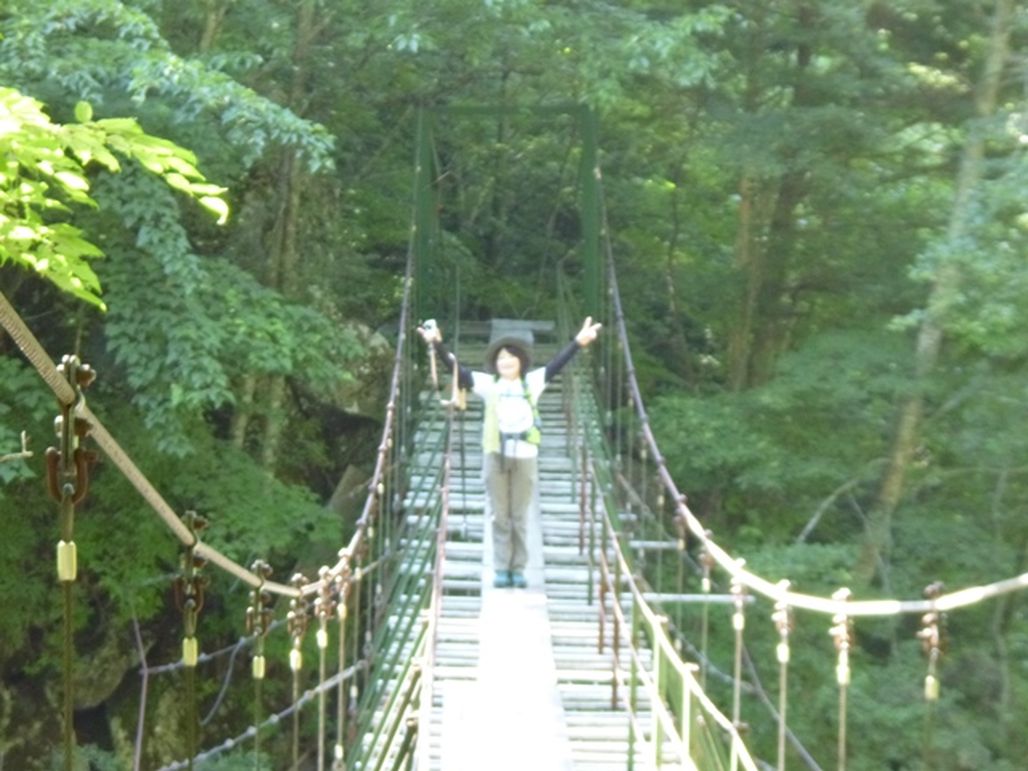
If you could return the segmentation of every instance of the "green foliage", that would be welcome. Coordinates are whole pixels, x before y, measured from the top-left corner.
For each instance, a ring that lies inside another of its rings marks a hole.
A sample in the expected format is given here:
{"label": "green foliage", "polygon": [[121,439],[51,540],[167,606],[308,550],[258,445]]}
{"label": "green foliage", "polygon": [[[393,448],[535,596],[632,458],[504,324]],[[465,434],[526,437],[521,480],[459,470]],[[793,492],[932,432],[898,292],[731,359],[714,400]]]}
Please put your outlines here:
{"label": "green foliage", "polygon": [[319,126],[301,118],[219,70],[234,59],[221,56],[210,64],[177,56],[162,37],[156,23],[145,12],[119,0],[59,0],[45,4],[12,0],[6,13],[0,15],[0,69],[5,81],[31,91],[41,86],[98,103],[120,92],[139,104],[151,99],[169,102],[178,121],[205,120],[224,131],[226,139],[237,148],[245,165],[251,165],[274,144],[295,147],[314,171],[331,165],[332,138]]}
{"label": "green foliage", "polygon": [[793,590],[809,594],[828,596],[840,587],[848,585],[852,579],[851,573],[853,556],[852,550],[848,545],[837,543],[794,543],[779,545],[769,544],[757,549],[747,549],[746,553],[752,555],[747,562],[747,568],[772,581],[788,579]]}
{"label": "green foliage", "polygon": [[[48,606],[53,581],[37,581],[37,556],[40,552],[39,528],[44,525],[44,517],[35,500],[15,499],[0,499],[4,512],[2,523],[4,536],[0,541],[0,555],[7,567],[0,575],[0,597],[6,609],[0,629],[0,647],[5,653],[0,659],[0,664],[6,668],[9,658],[21,658],[30,642],[30,632],[54,617],[42,610]],[[49,568],[52,563],[48,559],[45,564]]]}
{"label": "green foliage", "polygon": [[20,432],[26,432],[33,457],[0,464],[0,526],[4,535],[0,540],[0,557],[8,568],[0,572],[0,600],[7,610],[0,628],[0,650],[19,652],[27,642],[29,631],[38,621],[39,609],[45,605],[49,584],[25,579],[34,572],[39,545],[39,528],[46,509],[42,494],[34,497],[18,494],[32,485],[41,494],[43,480],[42,459],[55,407],[53,398],[35,374],[19,361],[0,357],[0,455],[20,451]]}
{"label": "green foliage", "polygon": [[[795,538],[816,509],[837,488],[852,482],[851,496],[864,497],[879,471],[877,455],[889,431],[893,400],[907,385],[903,364],[904,340],[895,334],[840,330],[811,339],[803,348],[782,358],[777,377],[765,387],[742,392],[701,395],[670,395],[655,401],[651,416],[660,446],[669,458],[673,474],[696,500],[716,496],[724,510],[711,512],[714,522],[727,524],[730,529],[748,526],[737,534],[746,543]],[[829,529],[851,534],[856,518],[846,497],[827,501],[836,513]]]}
{"label": "green foliage", "polygon": [[[37,375],[19,361],[7,358],[0,358],[0,455],[16,454],[21,451],[21,433],[25,432],[29,445],[28,452],[40,453],[39,441],[33,443],[31,430],[34,426],[43,424],[53,408],[53,401],[44,385],[40,382]],[[27,458],[0,464],[0,501],[3,500],[3,484],[17,480],[32,479],[34,475]],[[24,421],[19,427],[17,420]]]}
{"label": "green foliage", "polygon": [[251,275],[226,262],[215,261],[209,265],[210,277],[208,288],[217,287],[218,291],[208,291],[204,300],[208,303],[218,302],[219,315],[216,322],[224,338],[224,359],[243,371],[287,375],[318,390],[353,381],[352,367],[366,351],[352,327],[336,328],[330,318],[311,307],[285,302],[281,296],[256,282]]}
{"label": "green foliage", "polygon": [[[75,757],[76,768],[82,768],[91,771],[123,771],[124,765],[115,754],[104,750],[92,743],[84,746],[76,748]],[[53,771],[59,771],[65,768],[63,754],[55,752],[53,756],[51,767]]]}
{"label": "green foliage", "polygon": [[212,524],[204,539],[242,564],[249,564],[253,557],[263,555],[274,558],[286,558],[316,543],[335,543],[341,541],[341,529],[333,513],[317,502],[309,491],[270,479],[253,465],[245,455],[221,444],[217,448],[218,465],[210,467],[211,452],[197,453],[196,461],[186,464],[179,470],[176,496],[207,516]]}
{"label": "green foliage", "polygon": [[233,403],[230,381],[241,372],[284,374],[317,388],[328,388],[349,378],[347,366],[365,352],[349,329],[336,329],[325,316],[308,307],[287,303],[279,294],[260,285],[249,274],[221,259],[202,259],[192,249],[170,194],[145,174],[130,172],[98,182],[98,195],[105,209],[135,235],[134,243],[108,237],[107,249],[114,258],[105,272],[113,305],[105,329],[110,353],[127,378],[133,400],[164,450],[179,455],[190,452],[184,433],[186,424],[205,412]]}
{"label": "green foliage", "polygon": [[[441,304],[467,318],[554,316],[553,268],[578,276],[580,136],[574,120],[556,111],[447,112],[459,105],[556,106],[586,103],[599,110],[606,213],[644,395],[671,472],[718,539],[760,573],[821,594],[848,582],[896,425],[896,406],[919,388],[926,412],[902,503],[894,518],[890,586],[874,590],[910,597],[937,578],[952,588],[1023,571],[1028,477],[1024,469],[1025,335],[1023,77],[1008,72],[995,118],[979,125],[987,140],[984,181],[964,211],[964,238],[947,237],[954,206],[954,169],[973,114],[972,86],[982,68],[990,4],[927,0],[850,4],[817,0],[756,3],[454,0],[282,4],[273,0],[167,3],[150,0],[11,0],[0,9],[0,80],[48,104],[45,130],[32,122],[18,173],[34,203],[26,215],[7,197],[0,213],[50,237],[49,249],[66,257],[50,278],[96,298],[100,282],[110,313],[67,318],[51,287],[25,280],[27,263],[0,272],[2,287],[52,351],[77,350],[102,373],[89,401],[177,510],[196,508],[213,520],[207,539],[244,563],[260,554],[284,566],[338,543],[341,526],[320,508],[346,465],[370,458],[373,428],[341,410],[340,385],[369,394],[381,377],[360,324],[382,328],[394,322],[408,237],[415,104],[433,105]],[[851,702],[851,768],[1014,768],[1025,754],[1016,717],[1027,702],[1025,612],[1016,601],[952,615],[932,744],[927,744],[915,620],[858,623]],[[6,347],[0,360],[0,454],[16,450],[27,428],[36,458],[0,466],[3,530],[0,637],[5,674],[25,664],[41,677],[53,666],[57,609],[51,574],[55,511],[40,487],[42,437],[48,435],[53,403]],[[101,464],[77,526],[83,558],[81,629],[123,623],[133,614],[161,625],[179,547],[114,470]],[[835,757],[834,653],[824,619],[803,613],[794,632],[792,725],[822,765]],[[945,347],[929,380],[913,377],[914,338],[940,267],[954,268],[956,289],[942,304]],[[175,157],[231,185],[232,220],[219,228],[175,189],[203,198]],[[204,633],[237,636],[245,590],[218,576]],[[113,147],[111,137],[129,125],[92,120],[83,99],[104,115],[134,115],[146,132],[195,149],[196,158],[129,132],[141,155]],[[766,683],[776,676],[770,608],[754,607],[747,643]],[[760,749],[772,748],[776,728],[750,700],[743,714]],[[279,417],[284,434],[277,462],[228,447],[227,436],[256,454]],[[761,377],[733,383],[737,352],[748,345]],[[715,661],[731,662],[731,628],[714,630]],[[267,388],[285,377],[283,404],[270,404]],[[9,223],[0,248],[23,254]],[[324,476],[317,491],[282,482]],[[42,116],[38,103],[19,101],[19,115]],[[250,419],[245,437],[233,433],[239,417]]]}
{"label": "green foliage", "polygon": [[95,206],[85,168],[92,161],[112,172],[121,169],[115,153],[132,159],[176,189],[193,197],[223,218],[227,216],[227,207],[220,195],[224,189],[207,184],[195,166],[195,156],[172,143],[145,134],[136,121],[128,119],[91,120],[92,110],[82,102],[75,110],[83,123],[66,127],[52,123],[44,113],[40,103],[6,87],[0,91],[0,120],[5,128],[0,134],[0,152],[7,161],[0,179],[0,266],[7,261],[31,269],[63,290],[103,308],[99,282],[88,261],[101,255],[100,250],[84,237],[80,229],[57,218],[70,211],[71,204]]}
{"label": "green foliage", "polygon": [[86,193],[89,187],[78,161],[65,155],[68,142],[57,127],[50,123],[43,113],[41,104],[5,87],[0,92],[0,118],[5,126],[0,138],[0,152],[8,160],[0,180],[0,237],[0,264],[9,261],[34,270],[47,277],[63,289],[97,303],[99,284],[86,259],[99,255],[99,250],[83,238],[80,231],[67,223],[45,223],[42,213],[47,210],[63,210],[68,207],[61,199],[88,204],[93,203]]}
{"label": "green foliage", "polygon": [[1022,331],[1028,322],[1022,299],[1027,288],[1023,257],[1028,246],[1028,197],[1015,179],[1023,179],[1025,164],[1023,153],[1012,149],[1020,141],[1020,128],[1012,128],[997,138],[997,143],[1009,147],[1018,161],[1002,168],[1001,176],[988,181],[968,216],[971,220],[968,236],[957,243],[935,243],[915,267],[915,276],[924,279],[944,263],[955,266],[961,277],[959,290],[945,301],[946,329],[959,344],[980,350],[992,357],[1007,359],[1022,359],[1028,351]]}

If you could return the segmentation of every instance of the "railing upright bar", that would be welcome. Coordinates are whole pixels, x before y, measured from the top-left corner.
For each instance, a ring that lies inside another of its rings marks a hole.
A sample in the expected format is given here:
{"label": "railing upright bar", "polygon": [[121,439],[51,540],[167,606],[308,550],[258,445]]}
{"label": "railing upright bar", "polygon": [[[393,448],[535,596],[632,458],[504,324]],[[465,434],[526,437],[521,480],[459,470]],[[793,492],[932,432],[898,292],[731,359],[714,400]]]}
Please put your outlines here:
{"label": "railing upright bar", "polygon": [[641,615],[638,611],[637,602],[633,596],[631,606],[631,651],[629,697],[628,701],[629,709],[628,765],[628,771],[634,771],[635,766],[636,724],[636,719],[638,712],[639,663],[636,652],[639,640]]}
{"label": "railing upright bar", "polygon": [[[616,560],[614,566],[613,593],[613,603],[615,607],[612,622],[613,629],[612,636],[612,653],[615,664],[619,661],[621,649],[621,635],[622,599],[621,595],[622,577],[622,566],[620,560]],[[612,681],[611,709],[617,709],[619,697],[618,690],[618,680],[615,676]]]}
{"label": "railing upright bar", "polygon": [[662,742],[663,744],[661,714],[664,708],[661,690],[662,664],[662,649],[659,643],[660,627],[659,618],[654,615],[649,618],[651,640],[652,672],[651,705],[651,735],[652,761],[654,768],[660,769],[662,762]]}

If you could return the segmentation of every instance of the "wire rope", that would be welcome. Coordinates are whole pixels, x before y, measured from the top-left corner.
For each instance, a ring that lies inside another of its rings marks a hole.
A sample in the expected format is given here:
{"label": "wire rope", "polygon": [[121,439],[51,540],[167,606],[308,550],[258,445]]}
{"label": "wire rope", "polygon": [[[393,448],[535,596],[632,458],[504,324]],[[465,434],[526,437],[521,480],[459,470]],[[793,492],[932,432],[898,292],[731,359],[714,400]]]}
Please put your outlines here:
{"label": "wire rope", "polygon": [[141,664],[140,670],[141,678],[141,692],[137,718],[136,732],[133,753],[133,771],[140,771],[147,701],[149,678],[148,670],[146,666],[146,652],[137,618],[134,612],[132,618],[134,637]]}
{"label": "wire rope", "polygon": [[337,687],[339,681],[352,678],[357,670],[361,668],[363,664],[357,663],[305,692],[300,698],[278,712],[269,714],[259,725],[251,725],[244,731],[216,746],[202,752],[190,759],[185,759],[160,767],[159,771],[180,771],[188,767],[190,760],[198,764],[211,760],[222,754],[235,748],[252,739],[260,729],[279,724],[285,719],[314,699],[319,692]]}

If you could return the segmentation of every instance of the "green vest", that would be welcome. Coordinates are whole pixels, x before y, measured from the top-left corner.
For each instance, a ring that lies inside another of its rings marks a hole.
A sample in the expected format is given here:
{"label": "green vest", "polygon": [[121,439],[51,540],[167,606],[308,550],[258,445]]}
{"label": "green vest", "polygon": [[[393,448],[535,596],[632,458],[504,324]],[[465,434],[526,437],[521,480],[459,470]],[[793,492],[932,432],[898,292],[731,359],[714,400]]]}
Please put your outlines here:
{"label": "green vest", "polygon": [[[499,397],[497,390],[493,388],[485,400],[483,423],[483,433],[482,444],[484,453],[499,453],[501,449],[501,438],[497,408]],[[526,431],[509,437],[518,439],[536,445],[541,444],[540,418],[537,406],[527,385],[527,381],[523,377],[521,380],[524,396],[529,403],[533,416],[533,426]],[[500,380],[498,374],[494,379],[494,384]]]}

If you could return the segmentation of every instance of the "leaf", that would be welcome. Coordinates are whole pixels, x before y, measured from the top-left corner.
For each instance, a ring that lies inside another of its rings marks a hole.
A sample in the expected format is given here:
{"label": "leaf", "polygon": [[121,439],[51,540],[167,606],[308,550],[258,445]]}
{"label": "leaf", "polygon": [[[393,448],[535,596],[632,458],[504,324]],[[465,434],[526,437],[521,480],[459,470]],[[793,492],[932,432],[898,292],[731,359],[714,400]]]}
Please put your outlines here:
{"label": "leaf", "polygon": [[55,178],[72,191],[76,191],[85,192],[89,190],[89,183],[82,175],[68,171],[61,171],[54,174]]}
{"label": "leaf", "polygon": [[93,116],[93,112],[91,104],[85,101],[79,101],[76,105],[74,110],[75,118],[81,123],[86,123],[91,121]]}
{"label": "leaf", "polygon": [[190,181],[178,173],[173,172],[164,175],[165,181],[172,187],[183,192],[189,193],[191,190]]}
{"label": "leaf", "polygon": [[30,241],[40,237],[40,233],[38,229],[24,225],[16,225],[7,233],[6,237],[11,240],[15,240]]}
{"label": "leaf", "polygon": [[190,183],[190,192],[195,195],[212,196],[217,196],[227,191],[227,188],[218,185],[206,183]]}
{"label": "leaf", "polygon": [[[62,290],[105,310],[100,297],[100,282],[87,261],[102,256],[100,249],[63,218],[66,212],[71,212],[66,202],[95,207],[97,203],[88,195],[91,185],[83,167],[94,159],[113,172],[120,168],[113,151],[135,158],[146,168],[162,178],[168,186],[197,199],[223,223],[228,217],[228,205],[217,196],[224,190],[209,184],[192,163],[194,154],[162,138],[146,134],[134,119],[114,118],[91,123],[92,109],[86,101],[79,101],[74,110],[79,124],[64,126],[50,122],[39,103],[10,88],[0,87],[0,157],[9,159],[4,168],[0,193],[0,225],[5,233],[0,249],[1,258],[36,272]],[[188,262],[175,269],[185,273],[191,270]],[[168,231],[153,231],[164,240],[169,236]],[[46,226],[41,213],[47,212]]]}
{"label": "leaf", "polygon": [[96,121],[95,125],[111,133],[119,135],[138,135],[143,132],[136,120],[131,118],[109,118]]}
{"label": "leaf", "polygon": [[213,196],[204,196],[199,199],[199,203],[204,207],[218,216],[217,223],[222,225],[227,221],[229,214],[229,205],[221,198]]}

